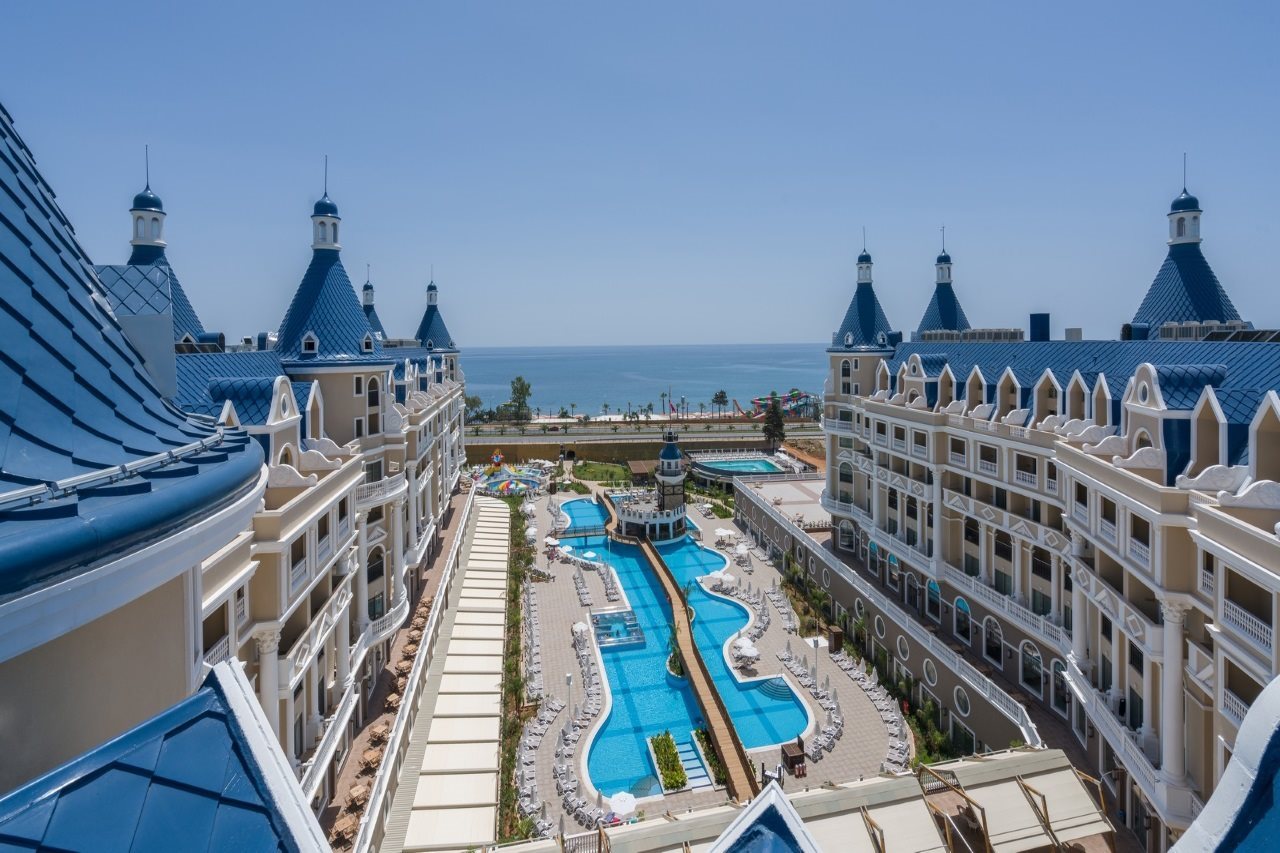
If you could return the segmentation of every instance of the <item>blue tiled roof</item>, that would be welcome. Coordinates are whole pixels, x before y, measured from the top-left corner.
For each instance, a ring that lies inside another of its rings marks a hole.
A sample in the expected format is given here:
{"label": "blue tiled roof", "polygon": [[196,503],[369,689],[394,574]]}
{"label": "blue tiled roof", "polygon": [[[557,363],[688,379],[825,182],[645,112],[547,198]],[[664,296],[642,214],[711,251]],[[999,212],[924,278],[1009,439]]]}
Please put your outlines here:
{"label": "blue tiled roof", "polygon": [[386,335],[385,330],[376,311],[375,305],[363,305],[363,309],[366,316],[366,320],[375,337],[380,341],[386,339]]}
{"label": "blue tiled roof", "polygon": [[1133,324],[1146,324],[1154,331],[1167,322],[1240,321],[1239,314],[1202,254],[1200,243],[1181,243],[1170,246],[1165,260],[1132,320]]}
{"label": "blue tiled roof", "polygon": [[[108,293],[113,310],[118,314],[148,314],[171,313],[173,320],[175,342],[187,335],[194,341],[200,341],[206,331],[163,252],[163,247],[136,247],[128,265],[102,265],[94,267],[101,283]],[[140,255],[140,250],[145,250],[151,250]]]}
{"label": "blue tiled roof", "polygon": [[917,333],[940,330],[961,331],[969,329],[970,325],[951,283],[939,282],[920,322]]}
{"label": "blue tiled roof", "polygon": [[299,803],[303,793],[288,776],[282,753],[263,733],[266,717],[256,718],[252,695],[241,672],[231,677],[231,663],[222,663],[194,695],[135,728],[0,799],[0,850],[58,851],[85,850],[116,851],[225,850],[252,851],[313,851],[324,840],[313,817]]}
{"label": "blue tiled roof", "polygon": [[434,351],[446,350],[456,350],[456,345],[445,324],[437,304],[428,304],[414,338],[426,348]]}
{"label": "blue tiled roof", "polygon": [[[284,373],[279,356],[274,350],[260,351],[180,354],[177,357],[177,396],[175,401],[181,409],[193,413],[214,416],[220,413],[225,398],[215,400],[210,393],[210,385],[214,379],[246,379],[253,378],[273,380]],[[237,411],[244,417],[237,404]]]}
{"label": "blue tiled roof", "polygon": [[1188,410],[1193,409],[1201,396],[1205,386],[1219,387],[1226,378],[1227,370],[1226,366],[1221,364],[1189,364],[1167,365],[1156,365],[1161,393],[1165,404],[1169,409]]}
{"label": "blue tiled roof", "polygon": [[265,425],[270,415],[275,383],[276,379],[272,377],[213,378],[208,384],[208,395],[216,403],[231,401],[242,424]]}
{"label": "blue tiled roof", "polygon": [[[1224,368],[1226,372],[1218,387],[1222,389],[1280,389],[1280,348],[1271,343],[1161,340],[1129,341],[958,342],[945,344],[916,342],[900,344],[886,364],[892,376],[911,354],[945,357],[958,381],[957,392],[963,394],[965,381],[976,364],[990,386],[995,384],[1008,366],[1023,389],[1031,388],[1047,368],[1051,370],[1060,383],[1065,383],[1077,368],[1086,379],[1104,373],[1112,398],[1119,399],[1137,366],[1148,362],[1166,371],[1179,367],[1203,370],[1208,366]],[[937,366],[937,358],[930,358],[930,364]],[[1187,403],[1180,395],[1177,402]],[[1194,407],[1194,398],[1186,408]]]}
{"label": "blue tiled roof", "polygon": [[[4,343],[0,369],[0,493],[76,476],[99,473],[214,437],[209,427],[188,420],[161,399],[133,347],[126,340],[83,251],[7,112],[0,106],[0,336]],[[176,531],[196,513],[208,514],[253,486],[261,469],[262,455],[242,434],[230,433],[215,449],[127,477],[111,487],[79,488],[59,497],[0,511],[0,597],[65,573],[83,569],[119,551],[126,542],[149,541]]]}
{"label": "blue tiled roof", "polygon": [[[372,351],[366,353],[363,348],[364,337],[373,334],[368,321],[340,259],[340,252],[330,249],[315,249],[311,262],[298,287],[281,325],[275,349],[282,360],[312,362],[344,362],[385,361],[380,340],[374,338]],[[316,353],[303,353],[303,339],[308,332],[318,337],[319,345]]]}
{"label": "blue tiled roof", "polygon": [[891,331],[890,325],[875,293],[873,285],[868,282],[857,283],[855,292],[840,326],[833,335],[831,350],[867,348],[884,349],[888,348],[888,342],[881,340],[881,336],[887,337]]}

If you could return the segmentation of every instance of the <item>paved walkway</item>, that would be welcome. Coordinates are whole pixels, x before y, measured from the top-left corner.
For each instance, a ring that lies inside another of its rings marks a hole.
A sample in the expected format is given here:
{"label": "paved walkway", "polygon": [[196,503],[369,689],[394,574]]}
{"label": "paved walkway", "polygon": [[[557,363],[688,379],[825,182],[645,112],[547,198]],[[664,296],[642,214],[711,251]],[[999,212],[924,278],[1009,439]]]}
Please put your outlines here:
{"label": "paved walkway", "polygon": [[[399,676],[393,668],[403,658],[402,649],[409,641],[413,618],[392,637],[390,656],[378,673],[368,707],[369,711],[363,726],[358,730],[338,772],[332,799],[321,812],[319,817],[322,828],[328,833],[345,808],[358,817],[362,812],[362,806],[347,803],[351,790],[356,787],[372,788],[373,773],[361,767],[361,758],[366,751],[376,745],[372,742],[374,731],[391,729],[396,713],[385,708],[386,696],[396,688]],[[438,591],[443,568],[455,540],[463,532],[458,520],[468,495],[460,492],[453,495],[442,519],[440,544],[426,573],[426,578],[418,599],[412,603],[416,614],[424,603],[430,608]]]}

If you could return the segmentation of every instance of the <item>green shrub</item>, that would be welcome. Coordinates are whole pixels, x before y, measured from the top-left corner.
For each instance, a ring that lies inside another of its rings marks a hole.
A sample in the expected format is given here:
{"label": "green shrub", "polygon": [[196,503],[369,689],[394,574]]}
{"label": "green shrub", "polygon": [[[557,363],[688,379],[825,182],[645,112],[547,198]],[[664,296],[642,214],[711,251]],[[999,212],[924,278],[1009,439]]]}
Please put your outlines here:
{"label": "green shrub", "polygon": [[723,785],[727,783],[727,773],[714,748],[709,734],[705,728],[697,728],[695,733],[704,756],[708,764],[715,785]]}
{"label": "green shrub", "polygon": [[654,736],[650,740],[658,766],[662,784],[665,790],[677,790],[686,786],[688,781],[673,738],[669,730]]}

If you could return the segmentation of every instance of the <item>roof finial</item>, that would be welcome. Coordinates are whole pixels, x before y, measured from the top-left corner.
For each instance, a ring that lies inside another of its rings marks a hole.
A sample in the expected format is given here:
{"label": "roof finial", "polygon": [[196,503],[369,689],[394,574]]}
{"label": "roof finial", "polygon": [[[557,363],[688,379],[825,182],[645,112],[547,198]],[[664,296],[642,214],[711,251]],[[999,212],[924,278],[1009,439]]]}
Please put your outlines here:
{"label": "roof finial", "polygon": [[366,282],[371,282],[371,265],[366,263]]}
{"label": "roof finial", "polygon": [[328,156],[326,153],[324,156],[324,195],[327,196],[327,184],[328,162]]}
{"label": "roof finial", "polygon": [[429,282],[432,283],[434,282],[434,265],[432,262],[430,265],[430,274]]}
{"label": "roof finial", "polygon": [[146,189],[149,190],[149,144],[144,144],[145,175],[146,181]]}
{"label": "roof finial", "polygon": [[1183,155],[1183,192],[1186,193],[1187,179],[1187,154],[1184,150]]}
{"label": "roof finial", "polygon": [[862,249],[864,253],[867,251],[866,246],[866,228],[864,225],[862,228],[862,235],[863,239],[862,242],[863,244]]}
{"label": "roof finial", "polygon": [[945,245],[945,229],[946,227],[945,224],[940,227],[941,232],[942,250],[943,254],[946,252]]}

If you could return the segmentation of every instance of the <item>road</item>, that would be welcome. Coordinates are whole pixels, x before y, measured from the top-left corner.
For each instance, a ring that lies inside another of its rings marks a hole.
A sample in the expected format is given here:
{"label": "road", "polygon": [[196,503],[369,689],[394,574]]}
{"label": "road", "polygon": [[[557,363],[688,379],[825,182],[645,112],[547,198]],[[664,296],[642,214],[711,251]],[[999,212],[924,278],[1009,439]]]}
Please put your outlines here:
{"label": "road", "polygon": [[[569,444],[587,442],[643,442],[650,443],[662,440],[662,431],[644,430],[638,433],[631,429],[621,428],[615,433],[608,429],[600,430],[593,428],[574,428],[568,432],[543,432],[531,429],[523,436],[510,428],[505,435],[494,431],[482,430],[478,436],[469,427],[464,434],[467,441],[494,442],[505,444],[541,444],[556,443]],[[763,440],[762,432],[752,429],[716,429],[708,430],[692,428],[688,431],[678,430],[678,437],[683,441],[729,440],[758,442]],[[810,427],[799,428],[788,426],[786,433],[788,439],[821,439],[824,433],[817,424]]]}

